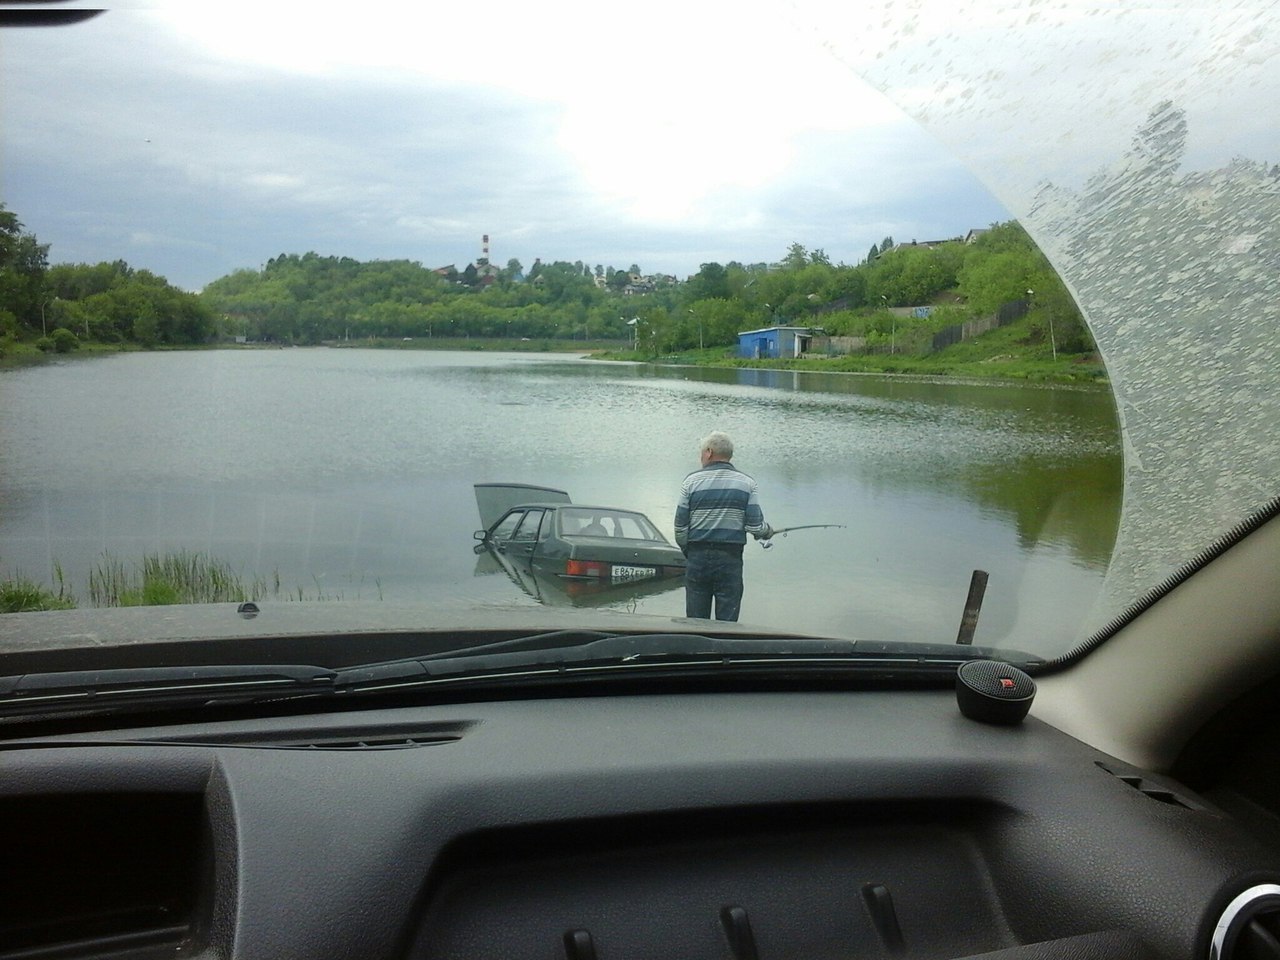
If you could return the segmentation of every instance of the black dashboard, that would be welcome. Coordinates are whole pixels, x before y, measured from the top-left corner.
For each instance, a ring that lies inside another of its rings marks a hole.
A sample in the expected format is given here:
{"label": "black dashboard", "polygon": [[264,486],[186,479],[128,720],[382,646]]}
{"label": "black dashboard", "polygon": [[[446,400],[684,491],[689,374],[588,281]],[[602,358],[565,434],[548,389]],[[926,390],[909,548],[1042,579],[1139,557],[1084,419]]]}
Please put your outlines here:
{"label": "black dashboard", "polygon": [[520,699],[68,734],[5,744],[0,751],[0,850],[0,958],[117,956],[499,958],[846,958],[1208,956],[1216,923],[1232,898],[1280,876],[1280,853],[1178,783],[1133,770],[1031,717],[1020,726],[991,726],[962,718],[948,690],[737,692]]}

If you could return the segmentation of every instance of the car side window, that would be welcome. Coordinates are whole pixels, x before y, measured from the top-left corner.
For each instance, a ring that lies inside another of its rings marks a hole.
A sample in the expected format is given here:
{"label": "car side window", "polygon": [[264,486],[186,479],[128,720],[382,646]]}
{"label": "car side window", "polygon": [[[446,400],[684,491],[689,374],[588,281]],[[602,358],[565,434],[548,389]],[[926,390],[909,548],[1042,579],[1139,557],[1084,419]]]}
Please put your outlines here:
{"label": "car side window", "polygon": [[505,541],[511,537],[517,526],[524,517],[525,511],[517,510],[509,513],[495,526],[490,536],[492,540]]}
{"label": "car side window", "polygon": [[525,514],[524,518],[515,531],[511,540],[521,542],[534,542],[537,538],[539,529],[545,510],[530,510]]}

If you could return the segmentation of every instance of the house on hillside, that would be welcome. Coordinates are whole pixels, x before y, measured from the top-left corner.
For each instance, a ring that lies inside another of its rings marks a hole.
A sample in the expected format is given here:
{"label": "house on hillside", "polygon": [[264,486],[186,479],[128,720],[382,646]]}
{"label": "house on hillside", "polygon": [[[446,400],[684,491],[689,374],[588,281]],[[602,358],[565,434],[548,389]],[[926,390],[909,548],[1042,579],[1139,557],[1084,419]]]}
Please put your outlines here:
{"label": "house on hillside", "polygon": [[477,286],[484,287],[496,282],[501,273],[501,269],[486,260],[481,259],[475,263],[476,282]]}
{"label": "house on hillside", "polygon": [[934,249],[948,243],[962,242],[964,238],[958,237],[952,237],[943,239],[922,241],[912,240],[908,243],[896,243],[887,251],[881,251],[881,257],[887,252],[892,252],[910,248],[923,249]]}

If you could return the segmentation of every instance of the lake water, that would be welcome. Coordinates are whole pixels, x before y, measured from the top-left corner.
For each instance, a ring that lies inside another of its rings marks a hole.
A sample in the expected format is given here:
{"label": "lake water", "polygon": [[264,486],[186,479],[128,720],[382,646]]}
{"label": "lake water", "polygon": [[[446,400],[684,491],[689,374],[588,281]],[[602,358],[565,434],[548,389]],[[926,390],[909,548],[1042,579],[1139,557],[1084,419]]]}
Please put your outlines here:
{"label": "lake water", "polygon": [[[742,621],[769,627],[868,638],[953,642],[973,569],[991,574],[975,642],[1055,653],[1073,640],[1097,593],[1111,549],[1120,505],[1120,449],[1112,401],[1107,391],[964,384],[783,371],[665,368],[553,356],[316,348],[118,355],[0,373],[0,571],[48,581],[57,562],[83,599],[88,572],[105,551],[132,562],[147,553],[185,549],[223,558],[248,578],[258,574],[308,596],[515,605],[539,603],[473,551],[474,482],[512,481],[565,488],[575,500],[633,508],[647,513],[669,538],[680,479],[697,465],[698,439],[714,428],[727,431],[738,447],[735,463],[758,479],[765,515],[774,527],[813,523],[844,524],[845,529],[801,531],[777,540],[773,550],[747,545]],[[588,601],[656,614],[683,615],[683,589]]]}

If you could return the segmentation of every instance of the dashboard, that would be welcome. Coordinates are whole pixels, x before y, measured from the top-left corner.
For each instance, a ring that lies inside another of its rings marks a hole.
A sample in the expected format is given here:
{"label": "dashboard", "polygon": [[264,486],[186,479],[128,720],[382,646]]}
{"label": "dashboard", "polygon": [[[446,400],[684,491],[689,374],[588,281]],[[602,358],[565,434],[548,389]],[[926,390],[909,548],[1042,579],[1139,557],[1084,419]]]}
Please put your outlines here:
{"label": "dashboard", "polygon": [[1180,783],[1130,768],[1031,716],[1019,726],[994,726],[963,718],[950,690],[691,692],[519,699],[63,734],[0,744],[0,877],[0,958],[123,956],[476,958],[846,958],[1208,957],[1222,911],[1241,894],[1280,878],[1280,851]]}

